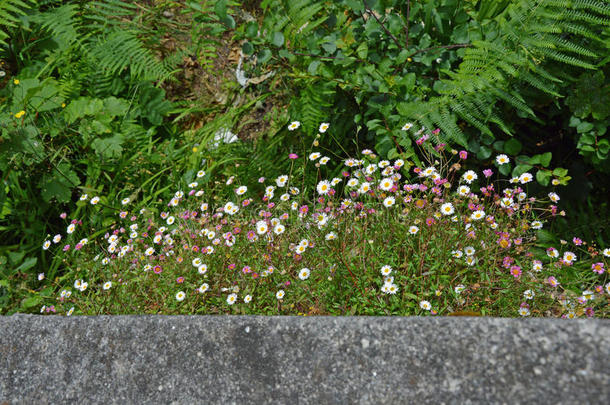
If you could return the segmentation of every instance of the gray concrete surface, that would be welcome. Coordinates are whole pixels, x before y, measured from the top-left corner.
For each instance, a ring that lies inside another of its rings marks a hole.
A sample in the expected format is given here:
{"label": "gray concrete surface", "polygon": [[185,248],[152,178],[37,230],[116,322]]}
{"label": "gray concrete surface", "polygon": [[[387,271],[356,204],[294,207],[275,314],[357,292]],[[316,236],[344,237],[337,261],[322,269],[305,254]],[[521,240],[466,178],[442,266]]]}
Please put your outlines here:
{"label": "gray concrete surface", "polygon": [[610,404],[610,322],[601,320],[460,318],[336,317],[140,316],[48,317],[29,315],[0,316],[0,404],[130,404],[263,404],[420,404],[519,403],[542,404]]}

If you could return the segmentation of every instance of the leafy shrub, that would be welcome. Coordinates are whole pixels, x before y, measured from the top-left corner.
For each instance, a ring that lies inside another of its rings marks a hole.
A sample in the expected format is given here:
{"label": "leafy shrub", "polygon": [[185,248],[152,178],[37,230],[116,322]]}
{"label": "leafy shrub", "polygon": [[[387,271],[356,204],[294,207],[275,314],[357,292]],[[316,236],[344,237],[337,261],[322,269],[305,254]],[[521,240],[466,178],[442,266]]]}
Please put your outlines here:
{"label": "leafy shrub", "polygon": [[[332,2],[267,0],[260,3],[265,13],[262,22],[250,21],[238,29],[244,39],[243,52],[256,57],[256,70],[266,65],[285,70],[292,98],[290,112],[303,117],[303,126],[311,132],[319,122],[329,120],[337,130],[337,137],[350,144],[354,138],[373,146],[381,155],[388,158],[417,159],[413,139],[399,130],[406,121],[428,129],[439,127],[443,130],[443,141],[468,148],[483,162],[488,162],[493,153],[504,153],[513,157],[516,164],[502,167],[503,174],[516,176],[535,167],[537,180],[545,186],[553,175],[549,168],[552,151],[523,145],[535,144],[543,139],[526,139],[521,133],[528,124],[539,120],[533,106],[566,96],[587,84],[588,73],[577,83],[574,77],[586,70],[599,69],[609,62],[601,59],[607,53],[610,40],[610,9],[605,3],[593,1],[531,0],[488,2],[431,1],[423,2],[380,0],[369,1],[347,0]],[[584,154],[597,153],[595,159],[606,161],[605,141],[598,147],[591,146],[593,135],[577,136],[577,145]],[[570,105],[588,105],[574,100]],[[594,73],[598,82],[605,76]]]}

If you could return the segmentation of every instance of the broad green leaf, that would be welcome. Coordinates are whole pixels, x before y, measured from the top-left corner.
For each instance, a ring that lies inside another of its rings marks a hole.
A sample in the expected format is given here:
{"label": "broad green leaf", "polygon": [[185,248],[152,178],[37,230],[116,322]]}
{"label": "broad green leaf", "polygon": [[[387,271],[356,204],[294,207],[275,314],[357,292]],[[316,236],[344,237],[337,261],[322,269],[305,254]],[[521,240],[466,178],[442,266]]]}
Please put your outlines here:
{"label": "broad green leaf", "polygon": [[284,43],[284,36],[282,33],[282,32],[277,31],[273,33],[272,42],[273,45],[277,47],[281,47]]}
{"label": "broad green leaf", "polygon": [[124,137],[120,134],[116,134],[112,136],[104,138],[99,138],[94,140],[91,145],[94,150],[101,156],[107,159],[112,159],[120,157],[123,151],[122,145],[124,141]]}
{"label": "broad green leaf", "polygon": [[511,138],[504,143],[504,150],[507,154],[512,155],[518,155],[522,149],[522,145],[521,142],[514,138]]}
{"label": "broad green leaf", "polygon": [[550,171],[542,170],[538,170],[536,174],[536,180],[542,185],[546,187],[549,183],[550,179],[552,175]]}
{"label": "broad green leaf", "polygon": [[533,166],[526,164],[520,164],[516,166],[513,171],[512,174],[513,177],[517,177],[526,172],[530,170]]}
{"label": "broad green leaf", "polygon": [[253,54],[254,50],[254,46],[249,42],[244,42],[244,43],[242,46],[242,50],[245,55],[249,55]]}
{"label": "broad green leaf", "polygon": [[113,97],[110,97],[103,100],[104,110],[105,113],[113,117],[118,116],[122,117],[126,114],[129,108],[129,104],[126,100]]}
{"label": "broad green leaf", "polygon": [[20,266],[15,269],[15,271],[26,271],[32,268],[37,262],[38,258],[36,257],[29,257],[24,260],[24,261]]}

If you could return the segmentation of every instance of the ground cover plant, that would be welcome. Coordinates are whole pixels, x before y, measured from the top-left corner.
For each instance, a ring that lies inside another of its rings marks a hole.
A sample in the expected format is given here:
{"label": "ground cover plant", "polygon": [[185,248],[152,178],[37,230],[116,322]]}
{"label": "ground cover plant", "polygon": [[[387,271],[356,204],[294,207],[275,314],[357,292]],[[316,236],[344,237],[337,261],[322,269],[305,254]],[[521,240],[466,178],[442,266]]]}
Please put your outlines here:
{"label": "ground cover plant", "polygon": [[[403,128],[421,148],[427,167],[408,167],[403,160],[385,161],[369,149],[340,161],[316,147],[285,154],[291,170],[277,178],[261,178],[254,184],[244,184],[238,177],[211,178],[206,166],[194,175],[191,182],[175,192],[163,210],[131,209],[135,201],[123,198],[115,223],[108,232],[94,233],[82,225],[86,218],[66,218],[66,233],[48,236],[41,247],[61,257],[69,271],[60,276],[39,274],[40,284],[52,286],[40,311],[47,314],[113,314],[126,313],[213,314],[462,315],[591,317],[608,315],[610,284],[606,272],[610,258],[610,249],[598,249],[575,236],[573,240],[543,250],[535,243],[538,234],[558,212],[556,204],[561,198],[554,190],[541,199],[527,194],[534,175],[526,172],[509,180],[498,176],[497,169],[510,161],[506,155],[497,155],[492,166],[480,172],[469,169],[468,152],[452,150],[439,142],[438,131],[415,130],[407,123]],[[84,216],[95,211],[103,196],[82,194],[80,200],[88,204]],[[332,136],[328,123],[321,123],[318,137]],[[301,123],[293,121],[287,130],[298,131]],[[314,172],[313,183],[306,182],[304,174]]]}
{"label": "ground cover plant", "polygon": [[[62,313],[110,313],[114,311],[184,313],[195,307],[205,313],[416,313],[431,304],[430,313],[493,314],[515,316],[525,301],[531,315],[606,316],[603,294],[608,243],[609,89],[610,7],[597,0],[517,0],[513,1],[279,0],[137,0],[0,0],[0,313],[29,312]],[[191,261],[208,245],[230,258],[211,253],[206,282],[211,290],[194,305],[192,289],[201,287],[172,260]],[[271,234],[245,245],[242,241],[261,219],[259,211],[272,212],[266,220]],[[156,280],[124,263],[126,257],[163,270]],[[371,265],[375,259],[391,267],[381,279]],[[438,211],[445,202],[451,202],[457,222]],[[288,259],[306,238],[309,246],[299,258]],[[397,190],[379,190],[379,181],[390,178]],[[536,294],[535,306],[518,289],[526,286]],[[233,216],[224,211],[226,203],[244,204]],[[297,275],[304,267],[311,273],[305,285]],[[503,204],[504,197],[518,202],[514,212]],[[471,184],[460,176],[469,171],[478,175]],[[325,210],[327,225],[315,220],[319,210]],[[459,186],[470,186],[473,195],[459,195]],[[216,232],[210,240],[198,233],[204,228]],[[545,249],[557,248],[560,256],[551,260]],[[534,259],[546,265],[540,273],[532,269]],[[317,193],[327,180],[333,194]],[[437,168],[433,177],[419,175],[431,166]],[[226,297],[237,293],[237,303],[226,306]],[[280,270],[262,277],[266,264]],[[490,222],[469,217],[480,210]],[[280,288],[287,295],[280,301],[272,299]],[[537,214],[544,227],[532,229]],[[236,186],[246,186],[246,194],[235,194]],[[107,240],[119,238],[112,253]],[[162,226],[162,244],[153,241]],[[245,295],[252,296],[251,305],[242,306]],[[150,291],[133,290],[137,281]],[[277,196],[270,198],[267,188],[273,185]],[[174,299],[180,290],[186,294],[184,301]],[[371,193],[357,191],[366,182]],[[192,232],[198,243],[186,242]],[[284,188],[277,182],[288,175]],[[177,247],[190,246],[188,255]]]}

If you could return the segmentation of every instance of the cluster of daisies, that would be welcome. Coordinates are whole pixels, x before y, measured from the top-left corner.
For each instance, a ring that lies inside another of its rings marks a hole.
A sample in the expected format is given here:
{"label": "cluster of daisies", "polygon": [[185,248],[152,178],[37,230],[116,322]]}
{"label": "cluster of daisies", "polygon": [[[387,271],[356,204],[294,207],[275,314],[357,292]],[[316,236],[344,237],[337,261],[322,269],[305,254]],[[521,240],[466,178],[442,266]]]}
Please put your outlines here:
{"label": "cluster of daisies", "polygon": [[[338,263],[322,278],[319,262],[333,250],[332,243],[340,237],[341,221],[353,221],[369,216],[405,222],[406,237],[425,237],[424,232],[447,232],[451,229],[460,229],[447,252],[454,267],[469,269],[476,275],[478,266],[496,266],[515,281],[518,289],[522,283],[528,287],[517,312],[525,317],[532,313],[534,297],[546,288],[562,288],[555,274],[546,273],[540,288],[533,288],[543,270],[554,271],[574,264],[578,257],[571,250],[560,254],[556,248],[548,248],[547,255],[551,263],[544,263],[525,251],[525,258],[517,257],[527,242],[528,231],[542,229],[544,221],[532,215],[533,203],[544,203],[551,216],[557,215],[559,196],[554,191],[548,194],[548,203],[528,196],[524,188],[534,177],[528,172],[510,180],[509,187],[497,191],[489,181],[480,188],[478,172],[467,170],[460,176],[442,176],[439,163],[407,170],[404,159],[380,160],[373,151],[364,149],[360,158],[349,158],[342,162],[339,177],[317,179],[313,189],[300,190],[295,184],[303,184],[285,173],[272,179],[260,178],[258,183],[265,189],[261,199],[246,185],[236,185],[234,176],[224,182],[234,193],[220,204],[201,200],[212,196],[198,183],[207,173],[202,169],[196,173],[196,179],[188,184],[189,191],[176,191],[158,217],[152,218],[144,208],[138,214],[129,211],[130,198],[123,198],[117,226],[103,237],[102,250],[93,259],[100,274],[89,274],[106,294],[111,293],[124,285],[127,271],[144,274],[155,283],[167,274],[178,272],[170,280],[178,286],[171,294],[176,303],[211,296],[220,297],[228,305],[274,300],[281,303],[289,298],[293,287],[315,280],[333,279]],[[591,303],[605,294],[610,296],[610,283],[600,283],[591,290],[587,289],[576,299],[560,296],[566,317],[578,316],[581,308],[588,317],[593,313]],[[389,299],[404,299],[404,270],[395,271],[389,263],[380,268],[382,278],[372,289]],[[420,309],[435,314],[440,310],[440,288],[418,299]],[[451,288],[456,306],[465,305],[474,289],[459,284]],[[65,254],[94,249],[84,237],[72,246],[68,242],[59,250]],[[304,162],[315,162],[317,168],[332,163],[330,158],[314,150],[303,158]],[[606,275],[607,259],[593,262],[591,269],[598,282]],[[57,299],[66,306],[77,302],[70,289],[63,289]],[[74,290],[83,294],[89,285],[80,274],[74,283]],[[81,221],[72,220],[65,231],[70,243]],[[43,250],[62,241],[62,234],[43,242]],[[96,206],[103,198],[84,195],[80,199]],[[494,160],[498,167],[511,161],[506,155],[499,155]],[[259,260],[247,263],[246,253],[258,252]],[[493,169],[485,169],[480,176],[487,181],[493,174]],[[322,123],[319,128],[321,135],[329,129],[329,123]],[[295,120],[287,128],[292,132],[301,126]],[[455,152],[462,161],[468,159],[465,151]],[[306,238],[286,241],[304,231]],[[430,136],[424,135],[416,141],[422,146]],[[502,256],[486,258],[484,265],[480,264],[491,251]],[[601,256],[610,258],[610,249],[604,249]],[[236,256],[244,261],[243,265],[229,259]],[[296,153],[289,153],[289,160],[300,159]],[[378,215],[384,212],[397,213],[393,217]],[[412,125],[407,123],[402,130],[410,130]],[[263,282],[270,290],[261,289]],[[411,173],[411,181],[404,178]]]}

